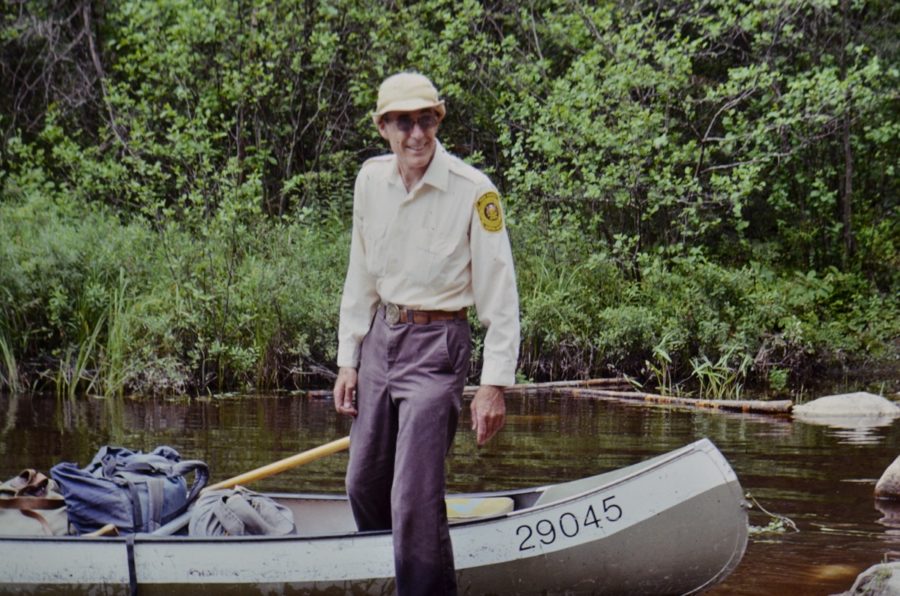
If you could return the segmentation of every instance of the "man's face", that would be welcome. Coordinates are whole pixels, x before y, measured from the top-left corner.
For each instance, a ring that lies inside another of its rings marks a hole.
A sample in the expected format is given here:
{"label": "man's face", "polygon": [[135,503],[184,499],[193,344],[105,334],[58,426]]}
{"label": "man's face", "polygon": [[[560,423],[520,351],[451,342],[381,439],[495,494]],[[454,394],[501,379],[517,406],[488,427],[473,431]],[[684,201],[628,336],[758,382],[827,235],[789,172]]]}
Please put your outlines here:
{"label": "man's face", "polygon": [[436,148],[436,133],[441,119],[433,109],[424,109],[412,112],[390,112],[384,115],[378,126],[381,136],[389,142],[391,149],[396,156],[402,172],[419,171],[424,172],[431,160]]}

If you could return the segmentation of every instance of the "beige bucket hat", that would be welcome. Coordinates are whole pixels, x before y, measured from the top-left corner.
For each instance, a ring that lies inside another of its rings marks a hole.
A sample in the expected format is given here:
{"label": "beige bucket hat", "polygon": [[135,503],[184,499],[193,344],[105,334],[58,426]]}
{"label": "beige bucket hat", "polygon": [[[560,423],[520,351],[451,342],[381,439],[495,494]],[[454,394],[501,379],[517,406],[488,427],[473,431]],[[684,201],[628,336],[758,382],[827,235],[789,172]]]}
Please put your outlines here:
{"label": "beige bucket hat", "polygon": [[402,72],[391,76],[384,80],[379,88],[376,110],[371,114],[376,126],[383,115],[393,111],[415,111],[427,108],[434,108],[439,114],[442,119],[446,112],[444,101],[439,98],[437,90],[429,79],[423,75],[413,72]]}

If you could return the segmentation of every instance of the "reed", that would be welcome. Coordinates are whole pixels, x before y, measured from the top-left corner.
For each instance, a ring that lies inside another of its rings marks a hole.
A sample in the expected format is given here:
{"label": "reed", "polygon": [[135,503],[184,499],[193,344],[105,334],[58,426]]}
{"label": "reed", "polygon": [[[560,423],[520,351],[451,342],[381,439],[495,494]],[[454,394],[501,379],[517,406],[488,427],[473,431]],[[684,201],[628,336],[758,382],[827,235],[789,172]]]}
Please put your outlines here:
{"label": "reed", "polygon": [[0,333],[0,388],[5,387],[13,394],[20,393],[22,389],[18,372],[18,365],[13,351],[9,343],[4,335]]}
{"label": "reed", "polygon": [[101,364],[99,372],[103,393],[106,397],[123,395],[125,386],[134,371],[134,366],[129,363],[127,355],[131,334],[131,327],[127,309],[126,295],[128,284],[123,272],[120,271],[118,287],[113,290],[108,311],[108,331],[101,359]]}
{"label": "reed", "polygon": [[76,350],[71,347],[67,350],[66,355],[60,362],[60,366],[56,380],[57,395],[64,395],[70,400],[75,400],[79,387],[83,381],[87,382],[84,392],[89,393],[94,387],[98,379],[97,374],[90,375],[88,367],[92,360],[99,335],[107,316],[104,314],[99,317],[90,334],[84,340],[80,342]]}
{"label": "reed", "polygon": [[701,398],[732,399],[740,399],[748,372],[753,361],[746,353],[741,354],[735,367],[731,364],[734,357],[739,350],[733,346],[729,346],[719,357],[716,362],[712,362],[706,355],[690,360],[693,371],[692,376],[696,377],[700,386],[699,390]]}
{"label": "reed", "polygon": [[653,348],[653,354],[654,362],[645,361],[645,368],[653,375],[657,390],[670,395],[677,395],[677,387],[673,380],[672,369],[672,358],[669,352],[675,334],[671,332],[667,332],[660,341]]}

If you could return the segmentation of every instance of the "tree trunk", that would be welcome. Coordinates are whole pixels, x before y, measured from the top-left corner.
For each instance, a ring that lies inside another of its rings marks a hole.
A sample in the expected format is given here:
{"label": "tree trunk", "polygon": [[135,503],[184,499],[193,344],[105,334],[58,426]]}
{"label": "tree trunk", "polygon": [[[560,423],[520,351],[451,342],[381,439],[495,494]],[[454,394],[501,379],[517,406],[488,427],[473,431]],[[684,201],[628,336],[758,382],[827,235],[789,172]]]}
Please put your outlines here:
{"label": "tree trunk", "polygon": [[[851,122],[851,108],[852,96],[848,85],[845,94],[845,109],[843,117],[843,125],[842,136],[844,167],[843,182],[840,195],[844,248],[843,262],[846,267],[852,259],[855,249],[855,245],[852,227],[852,197],[853,157],[850,132]],[[848,18],[849,20],[848,8],[849,0],[842,0],[841,4],[842,12],[842,29],[841,36],[842,46],[840,58],[841,79],[846,85],[847,69]]]}

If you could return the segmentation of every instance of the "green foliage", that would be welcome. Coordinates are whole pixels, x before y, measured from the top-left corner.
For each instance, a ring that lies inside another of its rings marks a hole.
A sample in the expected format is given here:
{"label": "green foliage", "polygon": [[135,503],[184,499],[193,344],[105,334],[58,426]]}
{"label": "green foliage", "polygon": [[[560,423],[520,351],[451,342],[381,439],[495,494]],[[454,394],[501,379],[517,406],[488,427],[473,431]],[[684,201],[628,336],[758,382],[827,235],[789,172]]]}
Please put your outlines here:
{"label": "green foliage", "polygon": [[88,336],[74,346],[68,346],[59,362],[59,367],[55,383],[58,395],[63,395],[70,400],[74,400],[78,394],[80,388],[84,386],[83,391],[90,394],[96,383],[97,377],[88,370],[90,363],[95,360],[95,349],[99,335],[103,328],[105,317],[101,317],[93,327]]}
{"label": "green foliage", "polygon": [[521,216],[514,211],[510,216],[511,235],[515,253],[521,306],[522,344],[519,366],[529,378],[566,378],[579,375],[598,366],[591,332],[603,327],[603,322],[594,316],[603,305],[615,303],[623,285],[622,276],[616,268],[598,255],[586,252],[587,241],[570,218],[554,214],[549,221],[534,212]]}
{"label": "green foliage", "polygon": [[202,0],[116,0],[100,3],[25,0],[0,7],[0,335],[6,388],[60,381],[65,390],[193,392],[297,385],[330,375],[354,176],[363,158],[386,150],[369,117],[381,79],[396,70],[417,69],[431,75],[448,103],[440,137],[446,147],[487,171],[503,191],[520,281],[523,332],[521,376],[536,379],[628,372],[665,389],[737,394],[747,382],[770,383],[776,390],[820,372],[894,358],[898,334],[898,115],[897,6],[880,0],[810,3],[705,1],[602,3],[564,0],[382,3],[365,0]]}
{"label": "green foliage", "polygon": [[740,399],[748,370],[753,361],[747,353],[740,355],[735,363],[735,353],[740,349],[730,345],[720,357],[714,363],[705,355],[690,360],[693,370],[693,376],[697,378],[699,383],[699,394],[701,398],[728,399]]}
{"label": "green foliage", "polygon": [[131,385],[151,392],[162,379],[167,390],[181,390],[192,387],[202,390],[221,390],[233,387],[262,389],[302,384],[304,376],[323,371],[334,357],[337,315],[345,237],[342,231],[318,230],[295,224],[280,224],[269,227],[254,226],[236,237],[231,233],[213,235],[198,243],[180,231],[167,231],[158,258],[159,273],[152,287],[132,308],[134,343],[145,350],[136,357],[159,366],[143,367]]}
{"label": "green foliage", "polygon": [[672,349],[672,341],[676,334],[669,332],[664,335],[657,345],[653,346],[653,360],[644,362],[645,370],[650,373],[652,382],[654,380],[657,390],[667,395],[675,395],[680,392],[678,386],[673,382],[672,359],[668,351]]}
{"label": "green foliage", "polygon": [[[640,280],[585,273],[579,280],[580,288],[594,288],[579,295],[580,301],[564,294],[541,291],[531,295],[533,258],[518,260],[522,301],[524,346],[540,341],[541,355],[553,362],[576,362],[568,376],[596,376],[612,370],[652,381],[656,390],[669,393],[690,393],[692,385],[703,397],[738,398],[747,385],[771,385],[774,390],[784,390],[789,376],[799,384],[812,376],[845,371],[892,357],[897,331],[897,302],[881,295],[871,282],[857,275],[831,270],[824,275],[781,272],[756,262],[740,269],[727,268],[700,257],[672,259],[645,257],[640,260]],[[566,280],[574,273],[564,255],[541,276]],[[584,346],[577,361],[571,356],[571,346]],[[569,331],[563,340],[554,334],[563,328]],[[533,327],[524,324],[535,319],[536,312],[542,315]],[[556,236],[552,229],[544,232],[543,238]],[[549,312],[544,300],[552,302],[553,310]],[[560,321],[576,324],[566,327]]]}
{"label": "green foliage", "polygon": [[96,390],[108,395],[121,394],[125,389],[151,393],[243,387],[271,388],[303,383],[305,376],[323,373],[334,358],[337,312],[348,235],[343,225],[331,220],[272,223],[242,221],[239,211],[220,209],[206,231],[192,231],[173,225],[159,232],[138,221],[125,226],[101,210],[80,211],[31,191],[0,205],[0,233],[17,241],[5,244],[0,257],[0,283],[7,294],[2,311],[10,357],[18,353],[37,383],[45,371],[56,370],[49,380],[64,393]]}
{"label": "green foliage", "polygon": [[128,360],[129,343],[133,341],[131,328],[134,322],[128,311],[127,280],[121,270],[117,288],[113,288],[109,303],[106,319],[108,323],[105,346],[100,357],[98,373],[102,382],[103,392],[106,397],[122,397],[126,386],[134,376],[137,369],[137,363]]}
{"label": "green foliage", "polygon": [[782,392],[788,387],[789,371],[785,369],[777,367],[772,367],[768,373],[768,384],[770,388],[776,392]]}

